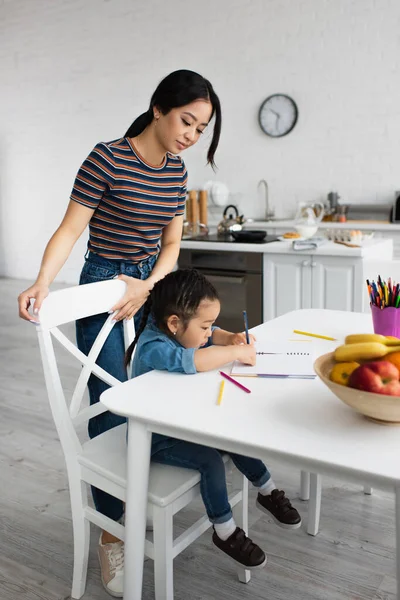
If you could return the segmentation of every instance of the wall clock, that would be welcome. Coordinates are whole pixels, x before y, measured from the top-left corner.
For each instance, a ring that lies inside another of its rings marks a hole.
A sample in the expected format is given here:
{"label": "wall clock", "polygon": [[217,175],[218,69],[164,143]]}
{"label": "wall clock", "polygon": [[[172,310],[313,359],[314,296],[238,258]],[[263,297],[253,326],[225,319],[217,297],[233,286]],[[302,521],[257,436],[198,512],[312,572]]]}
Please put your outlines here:
{"label": "wall clock", "polygon": [[290,97],[284,94],[275,94],[268,97],[262,104],[259,110],[259,123],[262,130],[268,135],[272,137],[283,137],[293,130],[298,118],[298,109],[294,100]]}

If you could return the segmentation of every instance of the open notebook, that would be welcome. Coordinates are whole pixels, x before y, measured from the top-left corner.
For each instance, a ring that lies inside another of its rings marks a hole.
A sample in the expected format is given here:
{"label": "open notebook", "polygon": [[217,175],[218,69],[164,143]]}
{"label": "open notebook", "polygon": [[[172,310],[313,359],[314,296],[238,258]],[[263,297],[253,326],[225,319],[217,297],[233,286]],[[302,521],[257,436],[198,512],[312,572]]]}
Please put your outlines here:
{"label": "open notebook", "polygon": [[247,366],[236,360],[232,366],[231,375],[236,376],[250,376],[286,378],[298,378],[311,379],[316,377],[313,365],[313,352],[312,344],[301,342],[288,342],[284,343],[256,343],[257,360],[255,366]]}

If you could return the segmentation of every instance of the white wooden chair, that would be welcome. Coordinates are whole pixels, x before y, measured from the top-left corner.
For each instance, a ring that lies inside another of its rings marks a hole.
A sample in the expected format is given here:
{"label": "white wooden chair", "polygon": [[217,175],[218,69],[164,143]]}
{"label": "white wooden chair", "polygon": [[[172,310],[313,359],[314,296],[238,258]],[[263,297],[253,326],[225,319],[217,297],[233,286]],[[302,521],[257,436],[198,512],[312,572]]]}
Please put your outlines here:
{"label": "white wooden chair", "polygon": [[[68,475],[73,524],[74,556],[72,598],[79,599],[84,594],[86,583],[90,533],[90,522],[124,540],[124,526],[99,513],[88,504],[88,485],[93,485],[124,501],[126,490],[126,425],[120,425],[81,445],[75,427],[106,410],[101,403],[85,408],[81,406],[88,379],[91,372],[111,386],[121,383],[98,366],[95,362],[106,339],[113,327],[113,313],[109,316],[87,357],[60,331],[59,326],[92,315],[106,313],[125,293],[125,283],[119,280],[111,280],[64,289],[50,293],[43,303],[39,316],[40,324],[37,329],[47,391],[54,420],[64,453]],[[205,514],[175,540],[173,536],[173,516],[200,494],[200,474],[196,471],[156,464],[151,465],[148,495],[148,518],[153,521],[153,542],[146,541],[145,554],[154,561],[155,591],[156,600],[173,600],[173,559],[212,525]],[[79,376],[70,403],[66,398],[53,345],[53,337],[83,366]],[[229,498],[238,526],[248,530],[248,493],[247,480],[233,467],[233,490]],[[127,346],[134,337],[133,320],[124,323],[125,342]],[[240,568],[238,572],[239,580],[246,583],[250,580],[250,571]],[[233,466],[226,456],[225,462]]]}

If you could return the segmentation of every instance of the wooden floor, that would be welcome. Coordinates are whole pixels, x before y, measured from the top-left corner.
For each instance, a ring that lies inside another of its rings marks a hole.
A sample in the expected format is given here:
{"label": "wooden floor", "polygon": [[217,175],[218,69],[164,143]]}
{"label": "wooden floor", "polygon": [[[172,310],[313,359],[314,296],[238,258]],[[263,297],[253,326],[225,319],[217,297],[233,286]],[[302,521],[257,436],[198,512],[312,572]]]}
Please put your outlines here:
{"label": "wooden floor", "polygon": [[[26,287],[26,282],[2,279],[1,283],[2,297],[0,310],[0,600],[66,600],[70,598],[72,559],[72,530],[66,474],[61,449],[48,407],[34,326],[17,318],[16,294]],[[213,545],[208,531],[176,559],[174,564],[175,600],[395,600],[394,535],[394,513],[393,496],[375,489],[372,496],[365,496],[359,486],[352,486],[336,480],[324,479],[320,534],[314,538],[307,535],[305,528],[291,533],[280,529],[254,507],[255,495],[251,489],[250,534],[268,554],[267,568],[254,574],[248,586],[236,581],[234,568]],[[299,473],[274,461],[269,466],[278,485],[286,490],[306,522],[308,504],[298,499]],[[93,527],[86,595],[85,600],[104,600],[110,598],[101,586],[96,551],[98,531]],[[143,600],[154,599],[152,561],[145,561]],[[200,503],[177,515],[177,531],[201,512]],[[66,377],[71,376],[67,362],[65,366]]]}

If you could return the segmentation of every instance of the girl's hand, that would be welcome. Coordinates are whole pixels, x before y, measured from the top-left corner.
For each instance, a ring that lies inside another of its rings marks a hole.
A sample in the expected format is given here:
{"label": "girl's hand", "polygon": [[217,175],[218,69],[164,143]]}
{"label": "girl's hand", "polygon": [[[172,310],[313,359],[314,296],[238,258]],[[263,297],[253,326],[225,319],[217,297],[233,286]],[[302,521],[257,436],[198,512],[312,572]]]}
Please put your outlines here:
{"label": "girl's hand", "polygon": [[[245,331],[240,333],[232,333],[230,338],[229,341],[229,345],[232,345],[247,344]],[[250,345],[253,345],[256,340],[256,339],[254,335],[250,333],[249,335]]]}
{"label": "girl's hand", "polygon": [[237,360],[247,365],[255,366],[256,362],[256,350],[254,345],[248,344],[242,344],[237,346],[236,350],[237,356]]}
{"label": "girl's hand", "polygon": [[[40,323],[37,315],[44,299],[49,293],[49,288],[47,285],[36,282],[26,290],[20,293],[18,297],[19,311],[19,316],[24,319],[36,323]],[[29,312],[31,298],[35,300],[34,307],[34,317]]]}
{"label": "girl's hand", "polygon": [[125,294],[121,300],[117,304],[113,306],[110,312],[119,311],[114,320],[120,321],[124,319],[131,319],[145,302],[150,293],[153,285],[146,280],[142,280],[124,275],[119,275],[118,279],[123,280],[127,285],[127,289]]}

